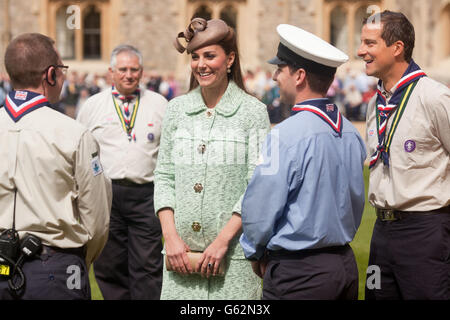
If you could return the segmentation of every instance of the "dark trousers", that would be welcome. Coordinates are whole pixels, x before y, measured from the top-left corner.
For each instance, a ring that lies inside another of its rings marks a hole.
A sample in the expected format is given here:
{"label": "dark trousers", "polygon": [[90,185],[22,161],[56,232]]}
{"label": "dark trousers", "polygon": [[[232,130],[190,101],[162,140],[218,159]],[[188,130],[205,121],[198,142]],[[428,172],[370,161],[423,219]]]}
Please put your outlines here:
{"label": "dark trousers", "polygon": [[91,293],[89,281],[89,276],[85,262],[85,258],[81,254],[67,253],[61,248],[57,251],[47,248],[37,257],[31,260],[26,260],[22,269],[26,280],[24,288],[15,294],[9,289],[7,280],[0,279],[0,300],[11,300],[15,299],[32,300],[91,300]]}
{"label": "dark trousers", "polygon": [[336,300],[340,299],[355,300],[358,298],[358,271],[355,258],[352,250],[349,245],[338,247],[333,247],[314,250],[303,250],[295,253],[277,254],[269,255],[269,260],[264,277],[263,286],[263,300]]}
{"label": "dark trousers", "polygon": [[366,282],[365,298],[369,300],[376,299],[386,299],[390,300],[409,299],[415,300],[431,299],[435,300],[442,299],[450,299],[450,214],[443,213],[428,215],[412,215],[396,221],[381,221],[377,219],[372,236],[369,261],[369,266],[376,266],[380,272],[379,285],[377,285],[375,272],[369,273]]}
{"label": "dark trousers", "polygon": [[94,263],[94,271],[97,282],[105,299],[111,299],[156,300],[160,298],[162,283],[162,233],[159,219],[155,216],[153,202],[153,184],[130,186],[117,185],[113,183],[113,200],[110,223],[109,237],[107,243],[100,256]]}

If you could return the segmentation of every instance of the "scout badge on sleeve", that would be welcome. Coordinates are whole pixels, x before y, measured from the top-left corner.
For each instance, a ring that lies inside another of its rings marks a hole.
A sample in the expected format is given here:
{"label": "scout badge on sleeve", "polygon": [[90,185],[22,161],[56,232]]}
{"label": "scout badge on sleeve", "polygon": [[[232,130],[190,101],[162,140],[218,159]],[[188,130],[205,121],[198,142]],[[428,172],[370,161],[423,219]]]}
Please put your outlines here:
{"label": "scout badge on sleeve", "polygon": [[92,154],[91,165],[92,171],[94,176],[96,176],[104,172],[97,152],[96,152]]}

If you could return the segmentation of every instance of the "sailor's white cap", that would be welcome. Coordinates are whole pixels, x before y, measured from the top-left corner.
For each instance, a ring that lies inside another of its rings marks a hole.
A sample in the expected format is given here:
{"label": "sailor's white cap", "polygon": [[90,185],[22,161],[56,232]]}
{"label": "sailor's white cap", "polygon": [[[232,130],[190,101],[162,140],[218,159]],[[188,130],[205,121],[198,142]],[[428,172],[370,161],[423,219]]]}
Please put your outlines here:
{"label": "sailor's white cap", "polygon": [[312,71],[321,72],[328,69],[333,70],[342,64],[348,61],[349,57],[343,52],[322,39],[311,33],[295,26],[285,24],[281,24],[277,26],[277,31],[280,37],[280,41],[278,49],[277,56],[267,62],[274,64],[287,64],[304,68],[308,71],[308,67]]}

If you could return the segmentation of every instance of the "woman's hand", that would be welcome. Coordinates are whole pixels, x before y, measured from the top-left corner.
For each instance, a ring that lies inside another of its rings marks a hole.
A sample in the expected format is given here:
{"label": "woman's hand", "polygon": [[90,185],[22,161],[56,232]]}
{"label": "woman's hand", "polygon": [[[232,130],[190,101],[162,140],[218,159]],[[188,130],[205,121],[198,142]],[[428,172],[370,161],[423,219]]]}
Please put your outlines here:
{"label": "woman's hand", "polygon": [[228,241],[219,237],[217,237],[207,248],[203,253],[196,266],[196,271],[201,273],[202,276],[206,276],[208,278],[212,275],[218,275],[220,265],[226,254],[228,250]]}
{"label": "woman's hand", "polygon": [[229,244],[232,239],[241,231],[242,225],[240,214],[236,213],[233,213],[231,219],[230,219],[214,241],[209,245],[203,253],[199,261],[196,266],[196,271],[201,273],[204,276],[208,277],[211,275],[217,275],[219,271],[220,264],[224,258],[228,250]]}
{"label": "woman's hand", "polygon": [[177,273],[184,274],[189,274],[193,272],[193,271],[188,258],[186,252],[190,250],[189,246],[181,239],[176,230],[174,220],[174,214],[172,209],[161,209],[158,213],[161,223],[163,233],[165,249],[168,260],[172,267]]}
{"label": "woman's hand", "polygon": [[169,238],[165,238],[165,249],[168,260],[172,267],[175,272],[182,274],[191,274],[193,271],[186,253],[188,251],[190,251],[190,249],[181,238],[177,234]]}

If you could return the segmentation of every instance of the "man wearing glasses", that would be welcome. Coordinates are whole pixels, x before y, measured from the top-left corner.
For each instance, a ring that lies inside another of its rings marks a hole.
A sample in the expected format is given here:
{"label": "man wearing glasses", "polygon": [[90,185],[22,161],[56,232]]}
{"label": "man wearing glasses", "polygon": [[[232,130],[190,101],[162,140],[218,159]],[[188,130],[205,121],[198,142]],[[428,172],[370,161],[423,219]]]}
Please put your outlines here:
{"label": "man wearing glasses", "polygon": [[[65,77],[64,72],[68,67],[63,65],[52,39],[37,33],[19,35],[9,45],[5,54],[5,65],[14,90],[9,93],[0,109],[0,185],[0,255],[7,256],[0,260],[0,299],[91,299],[88,268],[100,253],[107,240],[111,194],[111,184],[104,174],[99,156],[99,146],[90,132],[74,120],[50,108],[50,104],[58,101]],[[11,234],[19,235],[21,245],[28,244],[24,249],[10,250]],[[34,237],[29,243],[30,235]]]}
{"label": "man wearing glasses", "polygon": [[89,98],[80,110],[76,119],[88,127],[99,142],[106,175],[112,179],[113,199],[110,222],[110,229],[108,241],[100,257],[94,264],[94,270],[97,282],[105,299],[159,299],[162,285],[162,233],[160,223],[154,214],[153,197],[153,174],[158,154],[162,119],[168,102],[164,97],[152,91],[138,89],[143,72],[143,61],[141,53],[134,47],[127,45],[121,45],[113,50],[109,72],[113,82],[112,88],[99,93]]}

